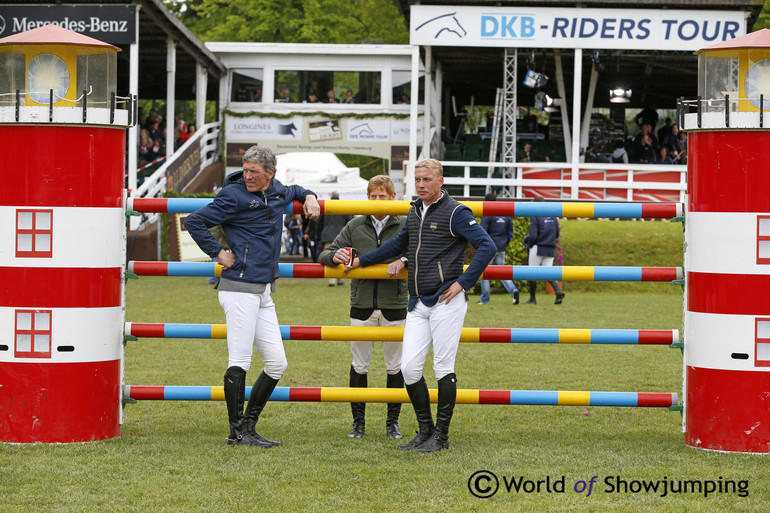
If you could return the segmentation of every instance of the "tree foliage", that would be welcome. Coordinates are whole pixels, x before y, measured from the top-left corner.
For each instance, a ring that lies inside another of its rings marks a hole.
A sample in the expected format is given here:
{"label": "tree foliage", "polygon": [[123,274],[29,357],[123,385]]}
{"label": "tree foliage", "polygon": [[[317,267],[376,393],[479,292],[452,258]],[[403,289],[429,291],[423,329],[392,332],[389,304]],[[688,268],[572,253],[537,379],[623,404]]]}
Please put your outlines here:
{"label": "tree foliage", "polygon": [[204,41],[270,42],[293,43],[322,43],[353,44],[362,41],[376,41],[388,44],[408,44],[408,32],[404,22],[392,0],[350,0],[343,2],[336,0],[193,0],[184,3],[176,0],[169,0],[168,6],[198,38]]}
{"label": "tree foliage", "polygon": [[752,31],[756,31],[765,28],[770,28],[770,0],[765,0],[763,8],[753,26]]}

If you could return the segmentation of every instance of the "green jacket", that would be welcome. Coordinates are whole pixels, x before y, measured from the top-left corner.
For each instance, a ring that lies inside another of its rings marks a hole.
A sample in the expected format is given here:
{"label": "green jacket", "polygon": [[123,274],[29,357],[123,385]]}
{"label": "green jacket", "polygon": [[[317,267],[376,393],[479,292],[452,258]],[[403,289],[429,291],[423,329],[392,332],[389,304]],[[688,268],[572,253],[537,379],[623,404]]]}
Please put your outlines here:
{"label": "green jacket", "polygon": [[[355,218],[346,224],[332,243],[327,246],[319,256],[319,262],[328,266],[336,266],[332,259],[338,248],[349,247],[355,248],[359,256],[365,254],[377,248],[385,242],[396,237],[404,227],[406,217],[391,215],[381,233],[379,242],[370,215],[363,215]],[[363,309],[401,309],[406,308],[408,301],[408,292],[406,280],[386,279],[377,280],[365,279],[351,279],[351,307]]]}

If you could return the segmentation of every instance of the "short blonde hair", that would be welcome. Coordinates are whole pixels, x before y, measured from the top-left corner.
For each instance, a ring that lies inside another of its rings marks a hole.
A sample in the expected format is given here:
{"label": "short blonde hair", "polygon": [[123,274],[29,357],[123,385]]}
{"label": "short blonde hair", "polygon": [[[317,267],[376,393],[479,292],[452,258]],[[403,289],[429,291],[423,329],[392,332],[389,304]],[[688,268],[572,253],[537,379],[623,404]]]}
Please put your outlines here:
{"label": "short blonde hair", "polygon": [[378,188],[382,188],[389,195],[393,195],[395,192],[395,186],[393,180],[389,176],[385,175],[376,175],[370,179],[367,188],[367,194],[370,194],[374,189]]}
{"label": "short blonde hair", "polygon": [[415,164],[415,168],[419,168],[422,167],[430,169],[434,171],[437,176],[443,176],[443,166],[438,160],[430,158],[426,158],[419,161]]}

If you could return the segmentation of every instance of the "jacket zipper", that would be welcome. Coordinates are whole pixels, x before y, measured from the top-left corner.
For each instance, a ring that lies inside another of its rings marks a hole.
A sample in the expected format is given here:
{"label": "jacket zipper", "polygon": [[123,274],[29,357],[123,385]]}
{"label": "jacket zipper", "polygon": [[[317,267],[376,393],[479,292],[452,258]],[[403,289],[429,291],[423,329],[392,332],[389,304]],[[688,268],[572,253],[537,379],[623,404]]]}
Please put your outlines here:
{"label": "jacket zipper", "polygon": [[242,278],[245,272],[246,268],[246,264],[248,260],[249,246],[248,248],[248,244],[245,248],[244,255],[243,263],[239,277],[241,277]]}
{"label": "jacket zipper", "polygon": [[[373,284],[373,309],[377,310],[378,308],[377,298],[378,284],[378,280],[375,280]],[[377,248],[381,247],[382,237],[383,232],[384,234],[385,226],[382,230],[378,236],[375,228],[372,224],[372,228],[375,232],[375,235]]]}
{"label": "jacket zipper", "polygon": [[[268,209],[268,218],[272,226],[271,239],[271,244],[274,244],[275,239],[276,227],[276,223],[272,219],[272,213],[269,208],[268,199],[265,191],[261,191],[265,205]],[[275,253],[275,248],[273,248],[273,252],[272,259],[273,262],[272,273],[270,277],[270,282],[274,281],[273,280],[273,276],[277,273],[276,264],[278,259]],[[280,248],[280,245],[277,247]]]}
{"label": "jacket zipper", "polygon": [[[416,296],[420,296],[418,285],[418,277],[419,261],[418,257],[421,246],[422,233],[424,221],[427,214],[427,210],[429,207],[424,206],[426,215],[422,216],[421,215],[420,226],[418,233],[418,240],[417,247],[415,253],[415,273],[414,280],[415,290]],[[415,211],[414,215],[417,215],[416,209]]]}

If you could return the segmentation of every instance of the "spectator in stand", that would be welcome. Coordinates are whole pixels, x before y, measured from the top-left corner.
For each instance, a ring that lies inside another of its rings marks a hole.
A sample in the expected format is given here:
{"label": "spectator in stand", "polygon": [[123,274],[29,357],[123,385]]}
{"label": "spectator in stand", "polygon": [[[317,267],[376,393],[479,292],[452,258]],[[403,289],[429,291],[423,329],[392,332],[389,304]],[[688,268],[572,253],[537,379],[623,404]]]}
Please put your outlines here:
{"label": "spectator in stand", "polygon": [[656,149],[652,142],[651,137],[648,133],[642,136],[639,144],[638,151],[639,162],[642,163],[654,164],[657,163]]}
{"label": "spectator in stand", "polygon": [[157,139],[164,139],[164,132],[161,128],[161,117],[154,117],[150,122],[149,137],[150,135],[151,140],[155,141]]}
{"label": "spectator in stand", "polygon": [[156,138],[153,143],[150,149],[149,154],[150,162],[162,157],[166,157],[166,148],[164,143],[162,139]]}
{"label": "spectator in stand", "polygon": [[517,158],[517,162],[532,162],[543,161],[550,162],[550,158],[546,156],[543,160],[538,154],[534,152],[533,147],[531,142],[527,141],[524,144],[523,150],[518,153]]}
{"label": "spectator in stand", "polygon": [[333,89],[329,89],[327,92],[327,97],[325,102],[328,103],[339,103],[339,102],[335,97],[335,93]]}
{"label": "spectator in stand", "polygon": [[671,133],[664,139],[660,140],[661,146],[666,148],[670,157],[675,160],[678,156],[681,150],[680,132],[678,126],[674,124],[671,129]]}
{"label": "spectator in stand", "polygon": [[316,92],[311,92],[308,94],[308,98],[306,102],[307,103],[320,103],[320,101],[315,93]]}
{"label": "spectator in stand", "polygon": [[342,103],[349,104],[351,104],[356,103],[352,90],[348,89],[346,92],[346,97],[343,101]]}
{"label": "spectator in stand", "polygon": [[149,134],[148,130],[143,128],[140,132],[140,137],[138,149],[138,164],[140,167],[145,165],[151,162],[151,152],[150,152],[152,145]]}
{"label": "spectator in stand", "polygon": [[654,163],[659,153],[659,144],[657,139],[652,131],[652,127],[649,123],[645,123],[640,126],[640,131],[633,140],[635,154],[638,161],[644,163]]}
{"label": "spectator in stand", "polygon": [[667,148],[664,146],[660,148],[660,154],[659,161],[656,163],[662,164],[666,164],[673,165],[674,163],[673,159],[672,159],[668,156],[668,152]]}
{"label": "spectator in stand", "polygon": [[288,103],[292,102],[290,90],[286,87],[283,91],[282,96],[276,101],[279,102]]}
{"label": "spectator in stand", "polygon": [[664,122],[664,125],[658,130],[657,135],[658,140],[662,147],[667,137],[672,134],[672,122],[671,118],[667,117]]}
{"label": "spectator in stand", "polygon": [[679,131],[678,136],[678,145],[679,151],[678,155],[673,159],[679,164],[687,164],[687,150],[688,146],[687,141],[687,133]]}
{"label": "spectator in stand", "polygon": [[624,142],[621,140],[617,140],[613,142],[615,147],[610,159],[612,163],[621,163],[628,164],[629,162],[628,154],[624,146]]}
{"label": "spectator in stand", "polygon": [[181,144],[181,137],[182,133],[186,131],[186,123],[181,118],[177,112],[174,117],[174,137],[175,147],[179,147]]}
{"label": "spectator in stand", "polygon": [[641,126],[645,124],[651,124],[651,131],[653,131],[659,120],[656,103],[652,102],[644,107],[634,118],[637,125]]}

